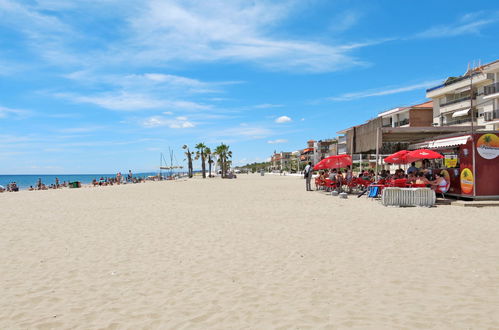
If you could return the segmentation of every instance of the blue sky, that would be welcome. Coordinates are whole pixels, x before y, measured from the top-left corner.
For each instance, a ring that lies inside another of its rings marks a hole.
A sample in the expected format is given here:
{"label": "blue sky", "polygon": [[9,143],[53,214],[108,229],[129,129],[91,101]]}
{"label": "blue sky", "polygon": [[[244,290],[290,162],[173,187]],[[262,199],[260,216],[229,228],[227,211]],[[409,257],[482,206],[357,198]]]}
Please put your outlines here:
{"label": "blue sky", "polygon": [[155,170],[159,161],[159,153],[174,148],[178,161],[183,162],[181,146],[203,142],[212,147],[223,141],[232,147],[235,164],[266,160],[274,150],[296,150],[304,147],[307,140],[335,137],[337,131],[363,122],[383,110],[425,101],[425,88],[438,84],[448,76],[463,74],[469,62],[480,60],[484,63],[499,59],[499,3],[495,1],[365,1],[343,0],[249,1],[231,0],[196,1],[182,0],[0,0],[0,174],[59,173],[109,173],[131,169],[137,172]]}

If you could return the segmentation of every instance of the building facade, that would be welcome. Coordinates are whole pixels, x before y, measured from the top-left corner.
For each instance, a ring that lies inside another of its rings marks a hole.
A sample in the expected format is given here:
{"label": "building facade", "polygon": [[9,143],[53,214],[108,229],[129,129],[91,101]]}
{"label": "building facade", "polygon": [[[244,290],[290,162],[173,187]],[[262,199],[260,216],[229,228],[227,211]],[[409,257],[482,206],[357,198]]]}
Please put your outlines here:
{"label": "building facade", "polygon": [[450,77],[441,85],[428,89],[426,93],[426,97],[433,99],[433,126],[471,125],[472,119],[474,125],[484,126],[486,130],[495,130],[499,129],[499,60],[468,71],[464,75],[457,77]]}
{"label": "building facade", "polygon": [[377,116],[382,118],[382,127],[425,127],[432,126],[433,120],[433,101],[429,101],[424,103],[413,105],[412,106],[395,108],[381,113]]}
{"label": "building facade", "polygon": [[281,152],[279,153],[274,153],[271,158],[271,170],[274,171],[279,171],[290,170],[292,152]]}

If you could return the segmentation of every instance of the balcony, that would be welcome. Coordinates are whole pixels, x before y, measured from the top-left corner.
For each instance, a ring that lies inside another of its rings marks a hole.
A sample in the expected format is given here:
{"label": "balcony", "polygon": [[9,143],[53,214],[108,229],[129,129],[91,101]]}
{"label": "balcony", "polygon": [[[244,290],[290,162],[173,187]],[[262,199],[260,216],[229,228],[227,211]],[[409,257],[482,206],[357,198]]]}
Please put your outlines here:
{"label": "balcony", "polygon": [[450,105],[465,101],[470,100],[470,97],[468,96],[453,100],[443,103],[440,104],[440,107],[444,107]]}
{"label": "balcony", "polygon": [[447,126],[458,125],[467,123],[471,122],[471,117],[465,117],[467,118],[457,119],[452,119],[446,120],[443,124],[443,126]]}
{"label": "balcony", "polygon": [[499,93],[499,82],[492,84],[484,87],[484,95],[486,96],[494,94]]}
{"label": "balcony", "polygon": [[490,121],[494,121],[499,119],[499,110],[493,110],[495,111],[485,112],[484,113],[484,120],[485,122]]}
{"label": "balcony", "polygon": [[407,118],[405,119],[404,119],[398,122],[395,122],[394,127],[400,127],[406,125],[410,124],[409,123],[409,119]]}
{"label": "balcony", "polygon": [[[465,74],[465,76],[458,77],[453,79],[449,79],[443,84],[426,90],[426,96],[429,98],[434,98],[442,95],[454,93],[455,90],[460,89],[466,87],[470,85],[469,76]],[[490,74],[480,73],[473,73],[473,85],[492,83],[493,82],[493,78]]]}

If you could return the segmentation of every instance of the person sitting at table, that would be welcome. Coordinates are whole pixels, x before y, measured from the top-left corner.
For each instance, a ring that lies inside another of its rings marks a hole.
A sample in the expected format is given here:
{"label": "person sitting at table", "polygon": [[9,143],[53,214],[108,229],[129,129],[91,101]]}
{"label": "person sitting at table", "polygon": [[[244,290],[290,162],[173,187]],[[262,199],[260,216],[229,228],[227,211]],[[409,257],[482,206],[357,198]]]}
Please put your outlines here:
{"label": "person sitting at table", "polygon": [[334,169],[330,172],[329,177],[329,179],[334,182],[336,182],[337,171],[338,170]]}
{"label": "person sitting at table", "polygon": [[345,180],[341,171],[338,171],[337,176],[336,174],[336,179],[338,183],[339,186],[341,187],[344,183]]}
{"label": "person sitting at table", "polygon": [[416,175],[415,185],[416,184],[420,184],[429,185],[430,183],[428,179],[425,176],[423,172],[418,172]]}
{"label": "person sitting at table", "polygon": [[448,184],[444,177],[439,173],[435,173],[435,180],[429,183],[432,185],[432,189],[436,191],[437,192],[443,193],[447,192],[448,188]]}
{"label": "person sitting at table", "polygon": [[416,179],[416,177],[415,172],[412,172],[408,174],[407,177],[407,182],[410,183],[415,183]]}
{"label": "person sitting at table", "polygon": [[352,170],[350,165],[347,165],[345,175],[346,182],[350,182],[352,180],[353,176]]}

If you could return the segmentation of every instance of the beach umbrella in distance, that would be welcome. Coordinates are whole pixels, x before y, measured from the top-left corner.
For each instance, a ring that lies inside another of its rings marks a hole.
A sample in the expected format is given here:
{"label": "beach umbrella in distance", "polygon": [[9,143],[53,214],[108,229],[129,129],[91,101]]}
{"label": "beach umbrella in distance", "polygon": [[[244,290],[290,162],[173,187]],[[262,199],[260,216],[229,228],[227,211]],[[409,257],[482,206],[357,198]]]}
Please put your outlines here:
{"label": "beach umbrella in distance", "polygon": [[411,151],[406,155],[407,164],[408,163],[419,160],[426,159],[439,159],[444,158],[444,156],[434,151],[426,149],[419,149]]}
{"label": "beach umbrella in distance", "polygon": [[409,152],[410,151],[405,150],[401,150],[399,151],[394,153],[383,159],[385,163],[400,164],[404,164],[408,163],[406,157]]}
{"label": "beach umbrella in distance", "polygon": [[352,165],[352,159],[350,155],[342,154],[344,155],[336,155],[330,156],[322,160],[326,163],[326,168],[332,169],[333,168],[343,168],[349,165]]}

